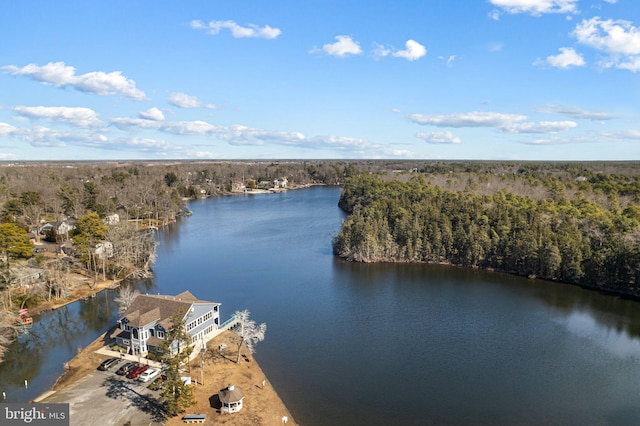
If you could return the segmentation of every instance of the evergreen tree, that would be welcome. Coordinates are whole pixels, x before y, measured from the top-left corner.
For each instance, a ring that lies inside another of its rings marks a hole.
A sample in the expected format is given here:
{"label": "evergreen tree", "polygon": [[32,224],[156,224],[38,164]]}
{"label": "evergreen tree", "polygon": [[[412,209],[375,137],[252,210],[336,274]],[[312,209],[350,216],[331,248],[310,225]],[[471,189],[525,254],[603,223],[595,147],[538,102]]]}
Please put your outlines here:
{"label": "evergreen tree", "polygon": [[162,361],[166,378],[160,396],[168,416],[175,416],[183,412],[189,407],[195,405],[194,395],[191,386],[186,384],[182,379],[182,371],[187,367],[192,347],[190,346],[191,340],[189,334],[185,330],[184,317],[185,311],[178,311],[171,316],[171,327],[167,331],[165,339],[162,346]]}
{"label": "evergreen tree", "polygon": [[34,252],[32,244],[30,242],[25,230],[12,223],[4,223],[0,225],[0,251],[7,256],[7,260],[10,257],[16,257],[27,258],[32,257]]}

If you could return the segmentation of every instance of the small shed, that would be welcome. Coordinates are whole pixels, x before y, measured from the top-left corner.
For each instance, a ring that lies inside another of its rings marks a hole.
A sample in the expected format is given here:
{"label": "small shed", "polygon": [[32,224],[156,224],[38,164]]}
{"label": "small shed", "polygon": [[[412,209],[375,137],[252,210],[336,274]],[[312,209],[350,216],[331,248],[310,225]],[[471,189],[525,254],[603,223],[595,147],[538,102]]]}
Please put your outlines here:
{"label": "small shed", "polygon": [[244,396],[243,392],[240,388],[230,384],[229,386],[221,390],[218,395],[222,405],[221,409],[223,413],[232,413],[240,411],[242,408]]}

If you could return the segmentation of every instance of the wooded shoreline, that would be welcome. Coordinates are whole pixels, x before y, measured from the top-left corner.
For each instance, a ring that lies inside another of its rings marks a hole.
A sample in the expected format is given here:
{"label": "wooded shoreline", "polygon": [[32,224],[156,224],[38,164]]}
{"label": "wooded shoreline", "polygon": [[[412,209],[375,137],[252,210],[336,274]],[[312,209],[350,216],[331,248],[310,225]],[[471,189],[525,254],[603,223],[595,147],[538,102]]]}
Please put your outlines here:
{"label": "wooded shoreline", "polygon": [[[437,177],[418,174],[403,181],[394,176],[382,175],[362,175],[347,180],[339,204],[350,215],[333,242],[334,254],[349,260],[364,262],[385,262],[440,263],[505,272],[517,275],[578,285],[582,287],[640,299],[640,180],[637,176],[607,175],[581,170],[578,175],[537,178],[529,174],[508,177],[479,174],[449,175],[446,181],[437,181]],[[519,186],[519,191],[506,191]]]}

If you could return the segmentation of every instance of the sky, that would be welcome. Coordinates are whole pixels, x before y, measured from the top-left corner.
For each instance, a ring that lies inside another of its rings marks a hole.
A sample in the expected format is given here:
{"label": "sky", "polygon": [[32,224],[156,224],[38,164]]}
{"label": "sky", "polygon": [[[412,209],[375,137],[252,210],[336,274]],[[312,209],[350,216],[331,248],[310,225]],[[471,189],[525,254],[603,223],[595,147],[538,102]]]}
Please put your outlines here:
{"label": "sky", "polygon": [[54,160],[293,159],[555,160],[559,161],[640,160],[640,2],[634,0],[178,0],[0,1],[0,161]]}

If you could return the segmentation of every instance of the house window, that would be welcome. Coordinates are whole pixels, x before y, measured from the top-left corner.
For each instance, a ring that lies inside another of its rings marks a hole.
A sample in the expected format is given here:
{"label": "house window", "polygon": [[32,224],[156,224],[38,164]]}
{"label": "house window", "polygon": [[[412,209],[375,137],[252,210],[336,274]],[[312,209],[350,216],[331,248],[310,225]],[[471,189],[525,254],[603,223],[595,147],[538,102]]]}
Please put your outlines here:
{"label": "house window", "polygon": [[162,331],[158,331],[157,333],[157,337],[161,339],[164,339],[165,335],[164,337],[164,332]]}

